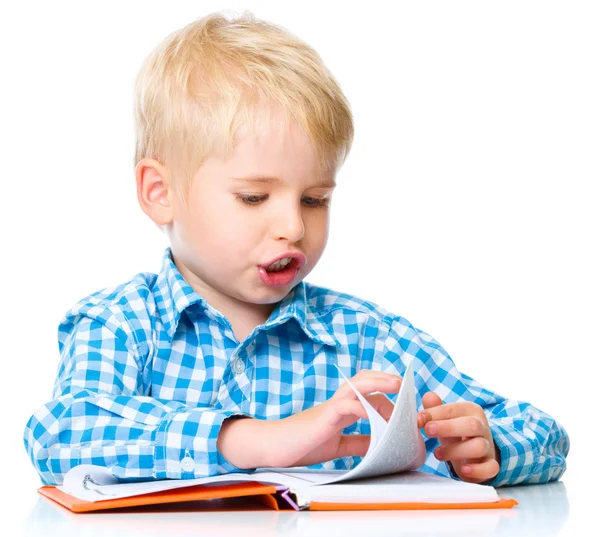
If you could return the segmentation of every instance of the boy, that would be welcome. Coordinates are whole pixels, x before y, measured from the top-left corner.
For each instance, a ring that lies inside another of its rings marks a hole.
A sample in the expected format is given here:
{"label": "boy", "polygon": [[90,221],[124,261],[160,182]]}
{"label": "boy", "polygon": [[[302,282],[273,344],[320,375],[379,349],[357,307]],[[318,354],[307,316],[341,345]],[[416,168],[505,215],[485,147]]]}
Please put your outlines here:
{"label": "boy", "polygon": [[190,24],[169,36],[144,62],[136,83],[136,176],[138,200],[144,213],[167,233],[170,242],[159,274],[139,274],[126,284],[89,295],[69,311],[58,327],[61,360],[52,400],[34,413],[25,430],[25,447],[45,484],[60,484],[67,470],[81,463],[103,464],[121,479],[192,478],[264,467],[312,466],[324,469],[349,469],[358,463],[370,444],[366,412],[338,371],[338,367],[387,420],[394,404],[382,394],[396,394],[409,360],[414,360],[419,422],[426,437],[427,458],[422,470],[495,486],[556,480],[564,473],[569,441],[564,429],[549,416],[526,403],[504,399],[458,371],[444,349],[429,335],[375,304],[303,282],[324,252],[328,231],[329,209],[337,172],[350,149],[354,132],[347,98],[314,50],[284,30],[246,15],[232,21],[216,13]]}

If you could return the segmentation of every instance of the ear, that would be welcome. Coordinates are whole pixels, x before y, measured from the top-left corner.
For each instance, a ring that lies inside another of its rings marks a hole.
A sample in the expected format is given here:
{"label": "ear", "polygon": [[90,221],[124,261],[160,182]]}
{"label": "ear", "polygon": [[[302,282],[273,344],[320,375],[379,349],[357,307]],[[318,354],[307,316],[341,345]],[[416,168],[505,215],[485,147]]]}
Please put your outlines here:
{"label": "ear", "polygon": [[153,222],[159,226],[163,226],[171,223],[173,219],[173,215],[172,198],[170,184],[170,176],[166,167],[154,159],[143,159],[137,164],[135,169],[138,201],[143,211]]}

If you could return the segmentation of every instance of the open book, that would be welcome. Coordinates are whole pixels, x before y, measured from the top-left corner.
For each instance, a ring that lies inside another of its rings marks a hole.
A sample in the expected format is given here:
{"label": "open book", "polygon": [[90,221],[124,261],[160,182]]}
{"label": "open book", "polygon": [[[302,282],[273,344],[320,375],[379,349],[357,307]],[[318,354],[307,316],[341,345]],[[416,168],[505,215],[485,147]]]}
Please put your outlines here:
{"label": "open book", "polygon": [[517,502],[500,498],[493,487],[468,483],[417,471],[424,462],[426,453],[423,438],[417,426],[417,417],[413,367],[412,362],[408,366],[390,419],[386,422],[349,381],[350,385],[366,409],[371,429],[371,441],[368,451],[359,464],[349,471],[314,471],[304,468],[260,469],[252,473],[232,473],[204,478],[180,480],[165,480],[129,483],[119,481],[104,466],[82,465],[72,468],[66,475],[62,486],[40,488],[39,492],[76,512],[103,510],[113,508],[196,500],[248,496],[255,496],[271,507],[300,510],[387,509],[494,508],[515,506]]}

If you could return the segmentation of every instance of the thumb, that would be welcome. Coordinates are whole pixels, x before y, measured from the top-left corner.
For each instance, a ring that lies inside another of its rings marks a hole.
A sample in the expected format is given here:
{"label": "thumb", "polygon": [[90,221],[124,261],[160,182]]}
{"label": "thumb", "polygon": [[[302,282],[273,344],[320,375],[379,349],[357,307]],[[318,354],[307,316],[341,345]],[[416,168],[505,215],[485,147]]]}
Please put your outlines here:
{"label": "thumb", "polygon": [[423,396],[422,400],[424,411],[419,412],[418,417],[418,424],[419,428],[421,428],[432,419],[430,413],[426,412],[427,409],[442,405],[444,403],[439,396],[434,392],[428,392]]}

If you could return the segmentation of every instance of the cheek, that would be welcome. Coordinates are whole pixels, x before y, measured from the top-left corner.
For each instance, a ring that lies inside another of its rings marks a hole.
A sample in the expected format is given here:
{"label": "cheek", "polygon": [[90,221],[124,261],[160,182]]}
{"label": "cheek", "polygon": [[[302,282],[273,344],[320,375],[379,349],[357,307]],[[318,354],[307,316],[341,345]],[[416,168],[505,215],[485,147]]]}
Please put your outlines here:
{"label": "cheek", "polygon": [[243,217],[228,208],[224,208],[224,210],[220,211],[211,210],[203,226],[205,231],[207,243],[212,247],[220,258],[228,258],[234,263],[243,260],[256,244],[260,235],[256,224]]}
{"label": "cheek", "polygon": [[326,239],[329,231],[329,222],[330,216],[329,211],[320,211],[316,214],[309,214],[305,219],[305,226],[307,231],[309,231],[311,236],[318,240]]}
{"label": "cheek", "polygon": [[302,242],[305,249],[310,251],[314,260],[315,256],[320,257],[327,243],[329,231],[329,219],[328,215],[319,215],[319,217],[314,217],[307,221],[305,221],[305,235]]}
{"label": "cheek", "polygon": [[235,236],[237,230],[243,229],[243,223],[233,207],[217,198],[214,203],[206,203],[198,204],[194,209],[194,214],[191,218],[207,238],[214,237],[220,237],[220,241],[225,237],[230,237]]}

